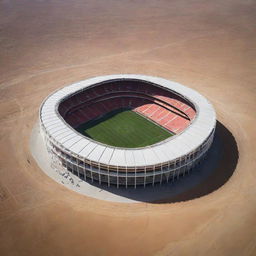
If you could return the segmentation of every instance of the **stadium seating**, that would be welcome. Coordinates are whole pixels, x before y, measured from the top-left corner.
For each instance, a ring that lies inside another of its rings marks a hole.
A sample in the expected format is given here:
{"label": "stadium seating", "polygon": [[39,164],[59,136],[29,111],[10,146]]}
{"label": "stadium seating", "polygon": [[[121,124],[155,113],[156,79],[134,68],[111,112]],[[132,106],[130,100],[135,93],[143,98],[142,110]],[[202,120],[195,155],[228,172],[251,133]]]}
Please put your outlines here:
{"label": "stadium seating", "polygon": [[75,128],[82,124],[94,119],[98,118],[111,111],[122,108],[126,109],[130,109],[142,115],[168,130],[176,134],[181,132],[192,122],[195,117],[196,112],[194,106],[189,102],[178,95],[153,85],[139,82],[135,82],[131,83],[126,81],[122,82],[119,81],[100,85],[90,88],[72,96],[59,104],[59,112],[69,125]]}

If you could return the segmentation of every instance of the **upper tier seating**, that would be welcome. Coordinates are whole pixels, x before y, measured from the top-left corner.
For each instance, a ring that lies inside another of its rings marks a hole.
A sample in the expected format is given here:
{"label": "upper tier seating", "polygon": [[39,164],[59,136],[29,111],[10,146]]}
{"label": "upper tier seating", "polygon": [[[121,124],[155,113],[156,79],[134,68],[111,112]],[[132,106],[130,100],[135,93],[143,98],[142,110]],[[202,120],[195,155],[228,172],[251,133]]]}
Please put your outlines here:
{"label": "upper tier seating", "polygon": [[111,111],[121,108],[126,108],[130,109],[160,125],[170,131],[176,134],[182,132],[191,122],[195,118],[196,112],[194,107],[191,103],[179,96],[171,92],[149,84],[137,81],[116,81],[90,88],[70,97],[61,102],[58,109],[61,116],[65,119],[68,124],[75,128],[84,123],[97,118]]}

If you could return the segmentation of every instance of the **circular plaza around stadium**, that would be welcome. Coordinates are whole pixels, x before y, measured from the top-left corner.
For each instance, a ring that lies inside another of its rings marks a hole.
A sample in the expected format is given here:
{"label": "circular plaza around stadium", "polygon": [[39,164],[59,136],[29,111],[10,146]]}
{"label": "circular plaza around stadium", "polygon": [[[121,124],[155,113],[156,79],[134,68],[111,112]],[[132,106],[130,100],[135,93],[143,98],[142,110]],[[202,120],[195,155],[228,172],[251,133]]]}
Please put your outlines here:
{"label": "circular plaza around stadium", "polygon": [[[173,181],[191,171],[205,156],[213,141],[216,122],[215,112],[211,104],[201,95],[197,92],[180,84],[162,78],[140,75],[132,75],[113,75],[96,77],[67,86],[55,92],[46,98],[40,109],[40,131],[44,138],[49,153],[53,162],[57,163],[59,167],[69,171],[86,181],[95,182],[103,184],[125,187],[160,183]],[[127,116],[134,121],[129,125],[124,122],[119,124]],[[119,130],[128,136],[118,138]]]}

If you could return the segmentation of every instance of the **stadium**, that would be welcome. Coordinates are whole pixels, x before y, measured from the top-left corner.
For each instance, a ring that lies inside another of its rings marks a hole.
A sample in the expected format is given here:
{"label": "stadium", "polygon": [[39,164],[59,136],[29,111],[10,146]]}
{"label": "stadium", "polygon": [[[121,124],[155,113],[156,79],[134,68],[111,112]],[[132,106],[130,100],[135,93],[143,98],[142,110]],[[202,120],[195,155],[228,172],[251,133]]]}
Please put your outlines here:
{"label": "stadium", "polygon": [[162,78],[140,75],[110,75],[93,78],[70,85],[56,91],[45,99],[40,108],[40,129],[52,160],[56,164],[61,168],[68,170],[83,180],[103,184],[126,187],[130,186],[134,187],[173,181],[189,172],[204,159],[212,143],[214,135],[216,122],[215,112],[211,104],[201,95],[197,92],[180,84]]}

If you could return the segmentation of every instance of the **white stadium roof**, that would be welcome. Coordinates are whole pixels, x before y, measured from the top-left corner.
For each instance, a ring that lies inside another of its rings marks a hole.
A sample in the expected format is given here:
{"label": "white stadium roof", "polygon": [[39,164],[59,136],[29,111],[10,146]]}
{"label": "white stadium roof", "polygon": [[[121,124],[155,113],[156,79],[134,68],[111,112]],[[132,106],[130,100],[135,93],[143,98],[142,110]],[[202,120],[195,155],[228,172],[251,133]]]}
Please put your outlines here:
{"label": "white stadium roof", "polygon": [[[122,75],[116,75],[102,76],[89,79],[67,86],[51,94],[43,103],[40,109],[40,121],[44,128],[54,141],[61,146],[61,148],[70,152],[81,158],[85,158],[90,161],[97,162],[101,164],[129,167],[135,167],[162,164],[160,163],[168,162],[191,152],[201,145],[210,134],[214,128],[216,123],[216,117],[215,112],[212,106],[205,97],[193,90],[180,84],[162,78],[140,75],[124,74]],[[92,140],[80,134],[67,124],[62,118],[58,112],[58,105],[63,99],[87,87],[104,82],[115,80],[125,80],[130,79],[143,81],[155,84],[166,88],[184,96],[186,99],[194,104],[196,108],[196,117],[192,123],[180,134],[169,138],[156,144],[142,148],[131,149],[108,146]]]}

